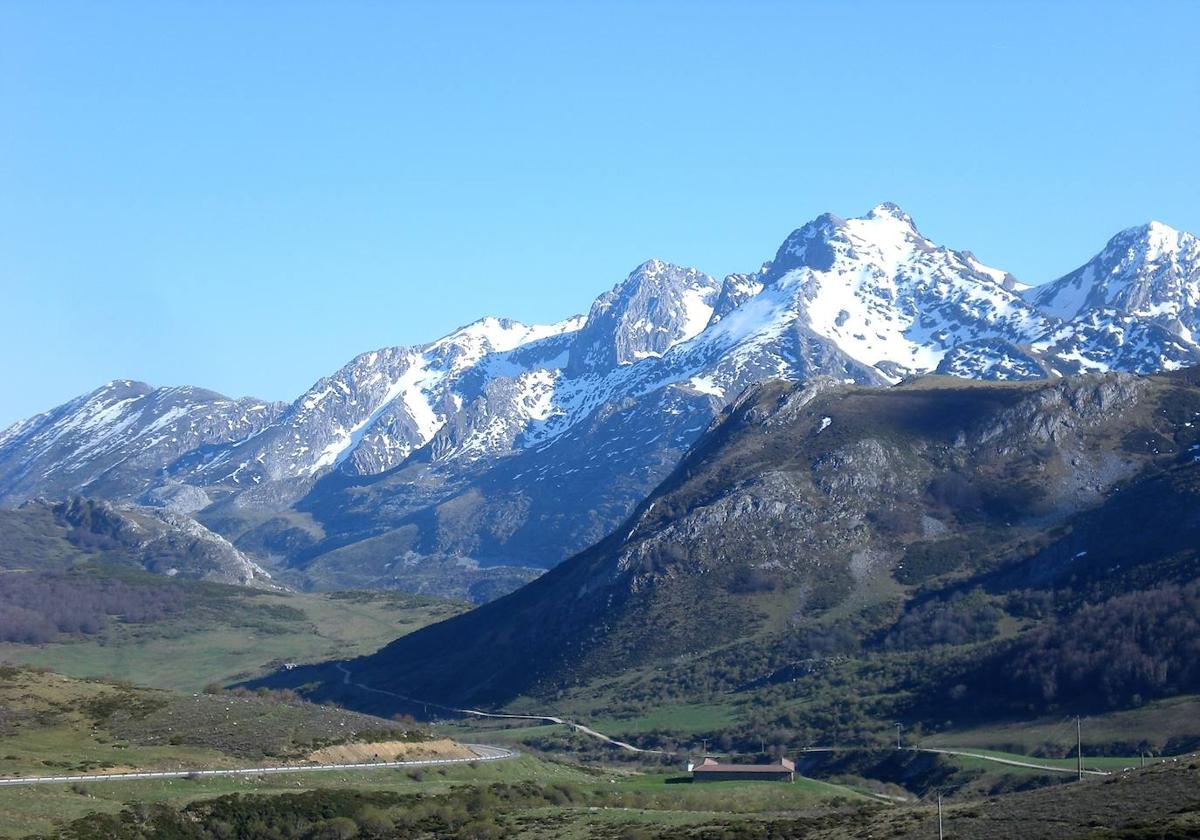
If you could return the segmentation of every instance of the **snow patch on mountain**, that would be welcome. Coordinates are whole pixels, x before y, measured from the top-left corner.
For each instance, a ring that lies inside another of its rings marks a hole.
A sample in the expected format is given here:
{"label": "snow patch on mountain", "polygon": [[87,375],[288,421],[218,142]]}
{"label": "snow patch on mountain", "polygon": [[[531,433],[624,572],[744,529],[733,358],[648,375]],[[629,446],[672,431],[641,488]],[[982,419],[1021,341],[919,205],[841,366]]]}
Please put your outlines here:
{"label": "snow patch on mountain", "polygon": [[1200,315],[1200,239],[1156,221],[1122,231],[1110,239],[1102,251],[1078,269],[1053,282],[1027,290],[1026,297],[1043,310],[1064,320],[1070,320],[1096,310],[1117,310],[1152,320],[1177,329],[1182,326],[1188,331],[1181,336],[1190,341]]}
{"label": "snow patch on mountain", "polygon": [[[1044,286],[1026,287],[1007,272],[925,238],[902,208],[883,203],[857,219],[824,214],[790,233],[770,261],[754,272],[715,279],[693,268],[650,259],[594,300],[586,315],[538,326],[489,316],[424,345],[383,348],[362,354],[285,407],[254,400],[234,401],[196,389],[159,389],[123,380],[0,432],[0,500],[82,488],[119,498],[138,498],[187,512],[228,500],[254,510],[281,510],[313,493],[333,492],[347,482],[380,483],[390,470],[401,476],[388,499],[355,520],[407,521],[438,554],[469,556],[489,540],[502,542],[529,517],[546,515],[545,525],[595,537],[663,476],[725,403],[764,378],[781,378],[883,384],[926,372],[986,379],[1028,379],[1104,369],[1144,372],[1200,363],[1200,243],[1157,222],[1123,231],[1077,271]],[[475,508],[452,528],[437,523]],[[358,502],[341,498],[328,508],[341,510]]]}

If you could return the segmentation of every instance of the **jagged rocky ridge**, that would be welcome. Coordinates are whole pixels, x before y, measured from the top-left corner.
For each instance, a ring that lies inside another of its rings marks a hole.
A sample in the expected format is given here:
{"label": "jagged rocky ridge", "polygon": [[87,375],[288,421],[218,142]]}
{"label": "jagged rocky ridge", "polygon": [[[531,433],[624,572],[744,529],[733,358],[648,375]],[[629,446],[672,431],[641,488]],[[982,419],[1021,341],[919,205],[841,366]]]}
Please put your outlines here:
{"label": "jagged rocky ridge", "polygon": [[826,214],[793,232],[760,271],[717,279],[652,259],[595,301],[588,314],[543,327],[487,318],[426,345],[366,352],[286,407],[253,400],[232,401],[194,389],[156,389],[122,381],[0,433],[0,498],[10,505],[33,495],[78,492],[186,511],[299,582],[311,585],[403,585],[413,569],[466,562],[545,568],[600,538],[664,477],[721,408],[749,385],[770,378],[805,380],[819,376],[878,386],[929,370],[970,378],[1024,380],[1091,370],[1172,370],[1200,359],[1193,333],[1200,290],[1200,250],[1196,238],[1156,223],[1122,232],[1082,268],[1050,284],[1028,287],[966,252],[941,247],[923,237],[903,210],[887,203],[854,220]]}

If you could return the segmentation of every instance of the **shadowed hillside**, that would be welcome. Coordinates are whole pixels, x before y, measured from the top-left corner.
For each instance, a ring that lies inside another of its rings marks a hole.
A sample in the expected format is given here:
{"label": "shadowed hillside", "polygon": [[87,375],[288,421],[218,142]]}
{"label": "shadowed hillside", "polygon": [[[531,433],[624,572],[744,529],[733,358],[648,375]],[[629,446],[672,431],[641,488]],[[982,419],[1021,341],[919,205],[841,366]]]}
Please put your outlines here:
{"label": "shadowed hillside", "polygon": [[[848,679],[870,698],[849,714],[860,726],[901,714],[931,721],[1030,712],[1076,700],[1106,707],[1198,688],[1186,631],[1173,645],[1162,641],[1193,626],[1200,526],[1200,393],[1193,372],[1145,377],[1113,374],[1004,385],[928,377],[889,388],[861,388],[821,380],[804,387],[775,381],[751,389],[716,421],[674,472],[617,532],[510,596],[397,641],[373,656],[351,663],[356,679],[373,687],[445,702],[502,704],[520,696],[578,699],[582,683],[638,703],[662,697],[757,693],[787,707],[789,697],[807,697],[810,709],[782,714],[774,723],[798,731],[839,704]],[[1068,666],[1050,664],[1048,653],[1070,636],[1079,639],[1079,659]],[[1084,695],[1084,683],[1097,680],[1108,688]]]}

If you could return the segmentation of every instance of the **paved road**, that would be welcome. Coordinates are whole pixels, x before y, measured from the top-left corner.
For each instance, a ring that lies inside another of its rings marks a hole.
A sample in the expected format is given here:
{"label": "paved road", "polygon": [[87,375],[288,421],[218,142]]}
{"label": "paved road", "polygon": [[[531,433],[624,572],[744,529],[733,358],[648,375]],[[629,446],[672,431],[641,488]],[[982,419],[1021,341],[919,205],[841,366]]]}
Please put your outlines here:
{"label": "paved road", "polygon": [[[909,747],[912,751],[968,757],[1014,766],[1036,769],[1054,772],[1068,773],[1074,775],[1078,773],[1077,768],[1068,768],[1004,758],[975,752],[949,749]],[[1085,768],[1082,772],[1086,775],[1109,776],[1111,772]]]}
{"label": "paved road", "polygon": [[[118,781],[123,780],[245,776],[337,770],[364,770],[385,768],[435,766],[482,761],[498,761],[516,757],[520,753],[506,748],[487,745],[465,744],[476,756],[471,758],[444,759],[315,765],[292,765],[214,770],[189,770],[33,777],[0,779],[0,786],[11,786],[89,781]],[[456,713],[495,719],[529,720],[568,726],[579,732],[630,752],[644,754],[665,754],[663,750],[645,749],[611,737],[585,725],[552,715],[493,713],[476,709],[451,707],[414,698],[352,681],[352,672],[341,662],[336,662],[335,666],[343,676],[343,684],[365,691]],[[1076,769],[1004,758],[970,751],[948,749],[907,747],[911,751],[968,757],[1008,765],[1054,772],[1076,774]],[[837,752],[844,748],[830,747],[806,747],[801,752]],[[1110,772],[1085,768],[1084,774],[1108,777]]]}
{"label": "paved road", "polygon": [[442,766],[483,761],[498,761],[517,757],[519,752],[498,746],[471,744],[463,744],[475,754],[469,758],[437,759],[309,765],[294,765],[225,769],[201,769],[149,772],[107,773],[11,778],[0,779],[0,786],[16,786],[76,782],[121,781],[149,779],[163,779],[250,776],[330,771],[334,770],[357,771],[390,768]]}
{"label": "paved road", "polygon": [[[368,692],[394,697],[410,703],[422,704],[457,713],[489,718],[539,721],[570,726],[577,731],[631,752],[647,754],[665,754],[662,750],[644,749],[613,738],[584,725],[556,716],[491,713],[475,709],[450,707],[413,698],[393,692],[374,688],[360,683],[352,682],[352,673],[340,662],[334,665],[343,675],[343,683]],[[1076,769],[1015,760],[975,752],[944,749],[908,747],[914,751],[969,757],[1001,764],[1055,772],[1077,774]],[[836,752],[844,748],[828,747],[810,747],[801,752]],[[1086,775],[1108,776],[1110,772],[1098,770],[1084,769]]]}

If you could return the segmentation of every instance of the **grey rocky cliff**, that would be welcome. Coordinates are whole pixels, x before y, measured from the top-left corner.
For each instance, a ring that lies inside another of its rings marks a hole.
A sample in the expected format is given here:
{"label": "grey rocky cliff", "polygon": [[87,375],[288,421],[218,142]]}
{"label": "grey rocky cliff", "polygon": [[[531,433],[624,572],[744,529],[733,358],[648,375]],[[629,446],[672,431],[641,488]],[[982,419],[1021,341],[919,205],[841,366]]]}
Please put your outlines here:
{"label": "grey rocky cliff", "polygon": [[58,521],[70,529],[70,536],[82,544],[119,547],[140,562],[149,571],[167,576],[270,589],[280,589],[269,573],[226,540],[184,514],[168,510],[122,505],[80,497],[73,497],[61,503],[38,502],[49,507]]}

